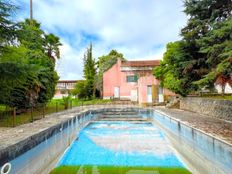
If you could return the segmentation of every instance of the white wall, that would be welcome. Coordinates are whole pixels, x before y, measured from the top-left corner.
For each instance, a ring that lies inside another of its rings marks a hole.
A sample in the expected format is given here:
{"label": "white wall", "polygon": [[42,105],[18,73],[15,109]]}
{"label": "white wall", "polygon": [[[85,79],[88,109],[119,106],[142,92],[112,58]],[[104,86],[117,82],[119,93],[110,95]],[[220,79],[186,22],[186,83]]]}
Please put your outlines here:
{"label": "white wall", "polygon": [[[232,93],[232,89],[228,83],[227,82],[225,89],[225,93]],[[215,85],[215,87],[218,92],[218,93],[222,93],[222,89],[220,85]]]}

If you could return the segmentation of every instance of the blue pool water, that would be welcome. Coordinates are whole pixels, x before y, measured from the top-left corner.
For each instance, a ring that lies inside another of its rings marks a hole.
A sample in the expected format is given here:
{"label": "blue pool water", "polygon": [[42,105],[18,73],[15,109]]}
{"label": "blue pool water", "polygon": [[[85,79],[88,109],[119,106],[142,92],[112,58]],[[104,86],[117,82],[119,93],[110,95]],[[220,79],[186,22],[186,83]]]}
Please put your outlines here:
{"label": "blue pool water", "polygon": [[173,167],[186,168],[184,164],[180,160],[175,153],[168,141],[166,140],[165,135],[159,128],[149,123],[114,122],[106,121],[99,121],[90,124],[81,131],[80,132],[77,138],[66,151],[61,159],[58,164],[58,166],[72,166],[93,165],[102,166],[100,165],[109,166],[130,166],[159,167]]}

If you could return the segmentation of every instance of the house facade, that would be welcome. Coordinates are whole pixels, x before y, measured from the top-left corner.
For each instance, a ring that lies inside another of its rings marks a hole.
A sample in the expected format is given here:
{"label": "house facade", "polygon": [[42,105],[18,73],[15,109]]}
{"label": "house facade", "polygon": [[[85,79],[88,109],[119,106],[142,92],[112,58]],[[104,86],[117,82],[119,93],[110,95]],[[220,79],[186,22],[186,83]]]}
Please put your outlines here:
{"label": "house facade", "polygon": [[110,99],[114,98],[131,100],[132,101],[139,102],[140,104],[147,103],[160,102],[164,102],[165,97],[175,95],[175,94],[171,92],[166,89],[164,89],[160,86],[160,82],[153,76],[152,71],[154,67],[160,64],[159,60],[135,61],[123,61],[119,58],[116,64],[115,64],[109,69],[103,73],[103,99]]}
{"label": "house facade", "polygon": [[62,98],[64,96],[68,96],[69,91],[73,90],[74,89],[76,84],[79,81],[77,80],[61,80],[59,81],[58,82],[56,88],[56,94],[55,92],[54,98]]}

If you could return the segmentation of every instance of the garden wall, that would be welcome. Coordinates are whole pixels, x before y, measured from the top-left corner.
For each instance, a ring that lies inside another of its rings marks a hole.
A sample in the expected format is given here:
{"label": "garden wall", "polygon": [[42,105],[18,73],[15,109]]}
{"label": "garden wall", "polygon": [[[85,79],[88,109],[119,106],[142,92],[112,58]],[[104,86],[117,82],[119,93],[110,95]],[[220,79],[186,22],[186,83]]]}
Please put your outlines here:
{"label": "garden wall", "polygon": [[185,97],[180,100],[180,109],[194,112],[205,115],[222,119],[230,121],[232,121],[232,101],[230,100],[222,100],[205,98],[195,97]]}

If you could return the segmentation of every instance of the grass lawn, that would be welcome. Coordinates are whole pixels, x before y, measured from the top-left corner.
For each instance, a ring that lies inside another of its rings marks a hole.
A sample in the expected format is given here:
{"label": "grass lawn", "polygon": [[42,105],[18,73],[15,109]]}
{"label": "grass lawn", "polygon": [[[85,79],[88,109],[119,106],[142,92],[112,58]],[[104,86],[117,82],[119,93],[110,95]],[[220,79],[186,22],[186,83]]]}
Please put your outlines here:
{"label": "grass lawn", "polygon": [[184,168],[172,167],[132,167],[104,166],[61,166],[54,169],[49,173],[52,174],[76,174],[80,172],[86,174],[95,174],[94,171],[96,171],[96,174],[125,174],[129,173],[138,174],[155,173],[164,174],[192,174],[188,170]]}
{"label": "grass lawn", "polygon": [[[46,106],[44,109],[43,106],[39,107],[33,109],[32,115],[31,116],[31,111],[30,109],[26,112],[16,115],[16,119],[15,122],[16,126],[19,125],[31,122],[33,116],[33,120],[41,119],[43,116],[43,112],[45,115],[49,114],[65,110],[63,99],[52,99]],[[0,127],[12,127],[13,125],[13,110],[9,108],[6,108],[6,106],[0,105]],[[94,99],[94,100],[83,100],[72,99],[71,103],[73,104],[69,104],[69,108],[71,107],[70,105],[73,107],[85,105],[89,105],[106,104],[111,102],[111,100]]]}
{"label": "grass lawn", "polygon": [[[56,112],[56,103],[50,102],[45,108],[41,107],[35,108],[32,110],[32,114],[31,115],[31,111],[29,108],[27,111],[17,115],[16,114],[15,123],[16,126],[19,125],[31,122],[33,118],[33,120],[41,119],[43,116],[43,111],[44,113],[44,114],[48,114]],[[6,110],[5,108],[0,110],[0,127],[12,127],[13,125],[13,110],[11,109]],[[58,111],[63,110],[65,109],[62,106],[58,105]]]}
{"label": "grass lawn", "polygon": [[226,100],[232,100],[232,95],[228,95],[222,96],[216,95],[218,96],[202,96],[205,98],[217,99]]}
{"label": "grass lawn", "polygon": [[112,103],[112,100],[106,100],[98,99],[94,99],[92,100],[74,100],[74,104],[77,104],[74,106],[82,106],[82,104],[85,105],[97,105],[104,104],[108,104]]}

